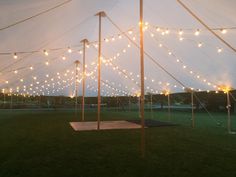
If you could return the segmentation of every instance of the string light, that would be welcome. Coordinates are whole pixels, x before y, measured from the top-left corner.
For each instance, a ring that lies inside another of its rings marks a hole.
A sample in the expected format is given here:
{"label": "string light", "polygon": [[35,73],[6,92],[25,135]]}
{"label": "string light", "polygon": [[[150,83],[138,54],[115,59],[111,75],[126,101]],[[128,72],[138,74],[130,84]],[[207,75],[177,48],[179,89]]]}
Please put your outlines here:
{"label": "string light", "polygon": [[49,54],[47,51],[47,50],[42,51],[44,52],[45,56],[48,56]]}
{"label": "string light", "polygon": [[182,40],[185,38],[181,37],[179,39],[180,41],[184,41]]}
{"label": "string light", "polygon": [[226,29],[222,29],[220,30],[222,34],[226,34],[227,32],[227,30]]}
{"label": "string light", "polygon": [[16,59],[18,58],[17,54],[15,53],[14,52],[13,58]]}
{"label": "string light", "polygon": [[170,32],[168,28],[165,30],[165,34],[169,34]]}
{"label": "string light", "polygon": [[194,36],[198,36],[200,34],[200,30],[198,29],[197,29],[194,34],[196,35]]}
{"label": "string light", "polygon": [[222,48],[218,48],[217,51],[219,53],[220,53],[224,50]]}
{"label": "string light", "polygon": [[179,33],[180,36],[183,35],[183,30],[181,29],[180,28]]}
{"label": "string light", "polygon": [[200,42],[198,44],[199,49],[201,47],[202,47],[203,44]]}
{"label": "string light", "polygon": [[69,46],[67,51],[69,52],[67,53],[72,53],[72,50]]}

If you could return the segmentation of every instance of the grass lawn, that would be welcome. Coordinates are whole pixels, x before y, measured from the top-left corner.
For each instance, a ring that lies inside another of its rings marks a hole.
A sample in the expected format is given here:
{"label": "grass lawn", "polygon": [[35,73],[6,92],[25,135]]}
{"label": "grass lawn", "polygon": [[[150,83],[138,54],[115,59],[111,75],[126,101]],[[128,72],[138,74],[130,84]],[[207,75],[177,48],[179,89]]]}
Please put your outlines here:
{"label": "grass lawn", "polygon": [[[167,176],[172,177],[196,177],[205,176],[213,177],[215,176],[236,177],[236,135],[231,135],[227,134],[226,123],[227,114],[213,114],[213,119],[204,113],[196,113],[196,128],[192,130],[191,126],[190,113],[176,112],[172,112],[171,121],[179,124],[178,126],[151,128],[146,129],[146,158],[142,159],[140,156],[140,130],[117,130],[101,131],[75,132],[69,125],[69,121],[76,121],[73,111],[9,111],[1,110],[0,115],[0,177],[65,177],[69,176],[78,177],[143,177],[163,177]],[[101,117],[104,120],[110,120],[133,119],[138,117],[137,112],[117,112],[103,111]],[[154,112],[151,116],[150,112],[146,112],[146,117],[167,121],[168,119],[166,112]],[[86,113],[86,120],[92,120],[96,119],[96,112],[91,111]],[[233,129],[236,130],[235,114],[233,117]],[[217,122],[221,123],[219,126]]]}

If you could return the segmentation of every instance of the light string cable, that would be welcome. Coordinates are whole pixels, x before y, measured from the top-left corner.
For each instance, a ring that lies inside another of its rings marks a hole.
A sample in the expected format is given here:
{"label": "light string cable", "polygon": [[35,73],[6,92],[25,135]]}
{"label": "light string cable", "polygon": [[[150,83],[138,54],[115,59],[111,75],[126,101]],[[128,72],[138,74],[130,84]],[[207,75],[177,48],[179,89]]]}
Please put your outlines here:
{"label": "light string cable", "polygon": [[[186,84],[184,84],[173,75],[169,72],[160,64],[150,55],[144,50],[144,54],[150,59],[160,68],[165,72],[172,78],[181,85],[185,88],[188,88],[184,85]],[[122,29],[107,15],[108,20],[121,32],[122,32]],[[140,46],[135,42],[127,35],[125,34],[124,36],[132,43],[138,48],[140,48]],[[213,120],[214,118],[210,112],[208,111],[206,107],[204,107],[204,109]],[[199,97],[197,100],[198,100],[201,105],[200,99],[199,101]],[[195,97],[197,97],[195,93],[194,92]]]}
{"label": "light string cable", "polygon": [[[176,56],[175,52],[172,51],[174,50],[170,50],[170,48],[162,43],[159,43],[159,40],[155,37],[157,36],[150,37],[155,40],[153,41],[160,46],[159,47],[159,48],[163,48],[168,52],[169,56],[171,56],[176,59],[177,63],[181,63],[183,65],[182,67],[185,71],[186,69],[187,68],[188,68],[185,64],[180,58]],[[213,82],[209,82],[207,79],[203,79],[204,78],[203,75],[198,72],[197,72],[193,70],[189,69],[188,73],[190,73],[190,77],[191,76],[199,81],[201,81],[209,87],[209,86],[213,86],[214,90],[215,89],[217,88],[217,84]],[[150,31],[148,32],[151,34],[153,34]],[[204,80],[198,80],[201,79],[202,79]]]}
{"label": "light string cable", "polygon": [[24,19],[18,21],[7,26],[0,28],[0,31],[7,29],[22,23],[37,17],[44,14],[49,12],[62,6],[63,6],[68,3],[72,1],[73,0],[69,0],[65,1],[53,7],[43,11],[31,16]]}
{"label": "light string cable", "polygon": [[214,31],[202,20],[188,7],[180,0],[177,0],[178,3],[189,13],[200,23],[210,32],[217,38],[222,42],[234,52],[236,53],[236,49],[229,43],[221,37]]}
{"label": "light string cable", "polygon": [[[182,86],[186,88],[185,84],[179,80],[172,74],[168,71],[159,63],[149,54],[144,50],[144,54],[157,66],[160,68],[168,75]],[[107,14],[107,18],[121,33],[122,31],[122,30]],[[134,41],[126,34],[124,34],[125,37],[139,49],[140,49],[140,46]]]}

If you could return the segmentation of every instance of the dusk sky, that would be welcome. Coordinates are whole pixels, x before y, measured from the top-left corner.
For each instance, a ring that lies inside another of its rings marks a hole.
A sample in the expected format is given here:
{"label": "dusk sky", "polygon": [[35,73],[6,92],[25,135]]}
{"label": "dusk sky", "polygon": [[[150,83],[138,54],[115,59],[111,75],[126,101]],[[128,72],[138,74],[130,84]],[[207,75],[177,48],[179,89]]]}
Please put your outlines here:
{"label": "dusk sky", "polygon": [[[101,70],[103,83],[102,88],[102,95],[129,95],[139,92],[140,73],[139,68],[139,49],[132,43],[139,44],[139,3],[135,0],[72,0],[48,12],[5,29],[5,27],[56,6],[67,1],[49,0],[38,1],[22,0],[18,1],[12,0],[0,0],[0,73],[0,89],[13,89],[13,92],[36,94],[65,95],[70,96],[74,94],[75,60],[82,62],[81,45],[80,40],[87,38],[91,43],[86,50],[87,77],[86,82],[86,95],[96,96],[97,84],[96,80],[97,74],[96,65],[98,52],[96,48],[98,37],[98,17],[94,15],[100,11],[105,11],[108,17],[131,39],[133,43],[111,23],[107,17],[102,18],[102,47],[103,61]],[[218,85],[224,85],[235,88],[236,84],[236,56],[235,52],[229,48],[214,36],[195,19],[175,0],[144,0],[144,14],[145,28],[144,49],[156,62],[187,87],[203,90],[217,90]],[[236,10],[236,0],[183,0],[185,4],[215,32],[234,48],[236,47]],[[151,61],[150,57],[145,56],[145,92],[160,93],[165,90],[172,92],[183,92],[182,86]],[[67,49],[73,50],[70,54]],[[194,34],[199,30],[199,35]],[[49,53],[45,57],[45,51]],[[81,94],[81,83],[79,93]],[[18,56],[14,60],[14,55]]]}

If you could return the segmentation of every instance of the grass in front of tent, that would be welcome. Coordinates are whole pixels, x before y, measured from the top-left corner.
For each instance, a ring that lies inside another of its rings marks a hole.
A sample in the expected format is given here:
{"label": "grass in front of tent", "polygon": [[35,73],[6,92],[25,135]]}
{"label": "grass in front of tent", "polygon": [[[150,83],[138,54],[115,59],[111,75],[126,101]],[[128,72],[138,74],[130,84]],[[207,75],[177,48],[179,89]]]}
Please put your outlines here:
{"label": "grass in front of tent", "polygon": [[[191,113],[179,112],[171,112],[171,121],[179,124],[178,126],[151,128],[146,129],[146,159],[140,158],[140,130],[118,130],[100,131],[76,132],[69,126],[69,122],[76,120],[73,111],[0,111],[0,177],[7,177],[35,176],[60,177],[72,176],[91,177],[120,176],[124,177],[171,176],[191,177],[208,176],[225,176],[230,177],[236,176],[236,165],[235,161],[236,157],[236,135],[228,135],[225,127],[227,115],[219,113],[213,114],[214,120],[204,113],[196,113],[196,129],[191,129]],[[138,117],[137,112],[125,112],[103,111],[101,117],[104,120],[110,120],[133,119]],[[147,112],[145,117],[168,121],[168,117],[166,112],[153,112],[153,114]],[[96,111],[86,112],[86,120],[96,120]],[[222,122],[222,127],[216,124],[215,120]],[[235,115],[233,115],[233,128],[235,128]]]}

